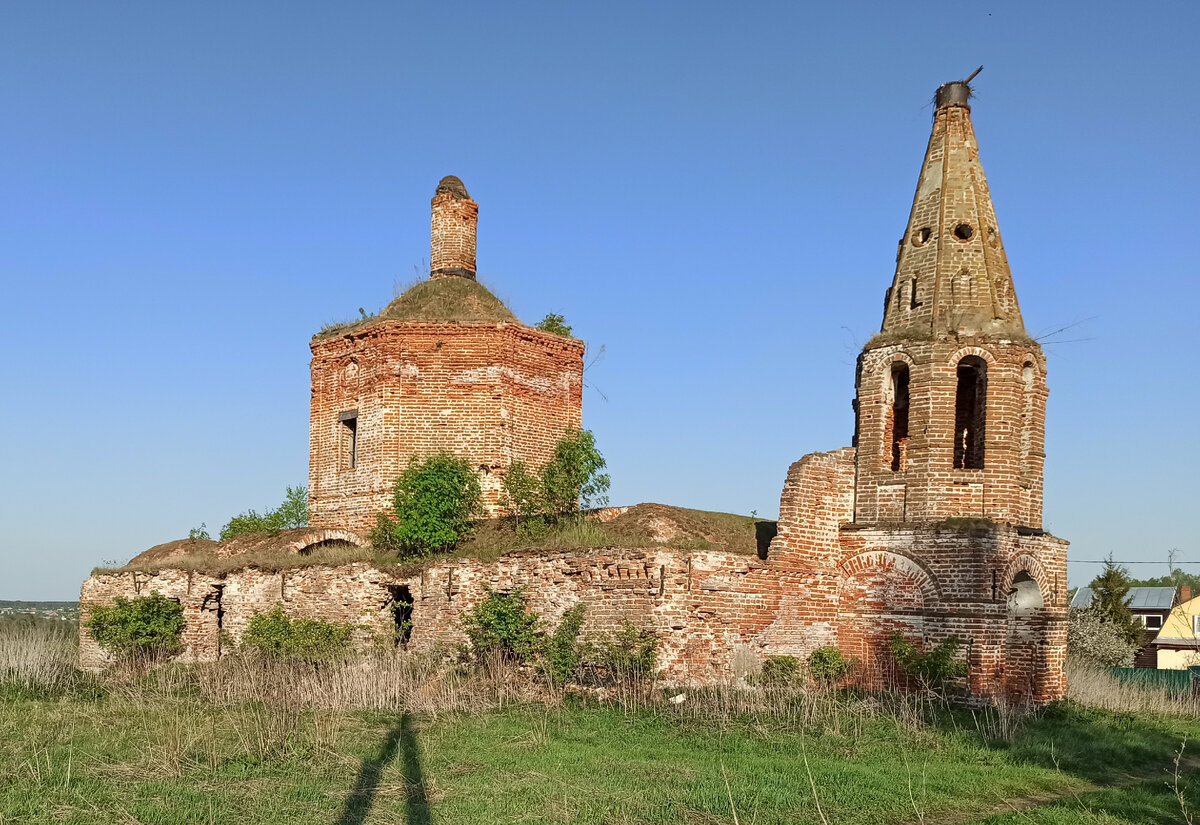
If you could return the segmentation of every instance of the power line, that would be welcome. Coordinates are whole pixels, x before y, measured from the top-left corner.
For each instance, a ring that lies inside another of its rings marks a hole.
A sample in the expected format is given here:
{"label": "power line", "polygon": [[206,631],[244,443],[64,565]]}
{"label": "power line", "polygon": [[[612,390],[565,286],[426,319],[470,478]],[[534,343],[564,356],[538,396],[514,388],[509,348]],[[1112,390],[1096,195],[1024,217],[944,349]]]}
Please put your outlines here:
{"label": "power line", "polygon": [[[1102,564],[1110,561],[1115,564],[1123,565],[1138,564],[1168,564],[1166,560],[1150,561],[1139,560],[1135,561],[1127,561],[1107,559],[1090,560],[1080,559],[1068,559],[1066,563],[1077,563]],[[1200,565],[1200,561],[1176,561],[1170,562],[1169,566],[1174,567],[1185,565]]]}

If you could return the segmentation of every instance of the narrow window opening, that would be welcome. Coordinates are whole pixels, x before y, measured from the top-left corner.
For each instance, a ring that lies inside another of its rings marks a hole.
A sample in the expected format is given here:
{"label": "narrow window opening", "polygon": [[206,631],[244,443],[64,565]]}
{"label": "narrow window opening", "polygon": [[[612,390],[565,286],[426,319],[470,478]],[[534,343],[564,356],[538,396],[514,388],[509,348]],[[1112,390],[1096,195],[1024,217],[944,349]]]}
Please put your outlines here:
{"label": "narrow window opening", "polygon": [[918,301],[917,296],[918,298],[918,280],[915,278],[911,279],[910,292],[910,309],[915,309],[922,305],[922,302]]}
{"label": "narrow window opening", "polygon": [[957,370],[957,382],[955,412],[954,465],[955,469],[982,469],[984,465],[986,420],[987,363],[977,356],[967,356],[960,361]]}
{"label": "narrow window opening", "polygon": [[389,606],[395,625],[394,638],[395,647],[407,647],[412,635],[413,625],[413,612],[414,602],[409,587],[404,585],[387,587],[391,600]]}
{"label": "narrow window opening", "polygon": [[907,364],[897,363],[892,366],[892,408],[891,412],[892,426],[890,452],[890,467],[892,471],[902,471],[906,469],[907,448],[909,432],[909,370]]}
{"label": "narrow window opening", "polygon": [[357,465],[357,421],[358,413],[356,409],[348,412],[341,413],[339,417],[342,427],[343,459],[342,464],[347,469],[355,469]]}

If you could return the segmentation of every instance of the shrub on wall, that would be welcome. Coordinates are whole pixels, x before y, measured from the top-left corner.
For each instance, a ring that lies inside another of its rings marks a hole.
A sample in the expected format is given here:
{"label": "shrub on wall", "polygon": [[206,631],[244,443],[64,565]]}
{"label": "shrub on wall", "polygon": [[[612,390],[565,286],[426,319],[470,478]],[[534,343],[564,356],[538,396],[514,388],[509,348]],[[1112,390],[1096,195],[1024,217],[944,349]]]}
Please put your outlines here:
{"label": "shrub on wall", "polygon": [[486,587],[486,598],[462,615],[463,626],[475,658],[480,660],[493,655],[512,661],[525,662],[532,660],[541,648],[544,635],[540,628],[541,623],[538,614],[528,609],[520,587],[510,593],[497,593]]}
{"label": "shrub on wall", "polygon": [[654,675],[658,639],[652,630],[641,629],[627,621],[616,633],[600,635],[586,646],[583,657],[588,665],[603,672],[612,681],[641,680]]}
{"label": "shrub on wall", "polygon": [[828,687],[836,685],[847,676],[854,665],[854,661],[845,657],[836,646],[824,646],[812,652],[807,661],[809,672],[814,682],[819,685]]}
{"label": "shrub on wall", "polygon": [[536,476],[529,472],[527,465],[523,461],[517,460],[511,463],[506,472],[503,481],[504,494],[501,503],[515,518],[518,531],[522,530],[522,521],[525,520],[525,527],[529,527],[529,519],[538,516],[544,512],[540,481]]}
{"label": "shrub on wall", "polygon": [[768,656],[763,662],[762,667],[755,681],[762,685],[774,687],[783,686],[795,686],[801,684],[803,680],[803,668],[801,660],[796,657],[787,655]]}
{"label": "shrub on wall", "polygon": [[[276,508],[260,514],[253,509],[235,516],[221,529],[219,538],[223,541],[245,533],[276,533],[282,530],[307,526],[308,522],[308,501],[307,486],[289,487],[286,490],[284,501]],[[207,533],[202,525],[199,531],[193,530],[189,537],[198,538],[207,538]]]}
{"label": "shrub on wall", "polygon": [[544,668],[554,685],[562,685],[576,677],[581,661],[583,651],[578,638],[584,619],[585,603],[579,603],[565,612],[559,624],[551,635],[546,638],[543,649],[544,653]]}
{"label": "shrub on wall", "polygon": [[350,636],[353,629],[351,625],[306,618],[293,619],[284,614],[282,606],[277,604],[269,613],[258,613],[251,617],[241,639],[241,649],[269,659],[319,663],[344,657],[349,651]]}
{"label": "shrub on wall", "polygon": [[123,659],[134,658],[159,659],[178,654],[182,648],[181,637],[185,626],[180,603],[155,592],[148,596],[129,599],[117,596],[111,605],[93,607],[85,625],[100,647],[115,657]]}
{"label": "shrub on wall", "polygon": [[537,329],[564,337],[571,337],[572,327],[565,324],[565,318],[562,314],[549,313],[539,322],[535,325]]}
{"label": "shrub on wall", "polygon": [[910,643],[898,632],[893,632],[890,638],[890,645],[898,667],[907,676],[929,690],[942,691],[953,681],[967,676],[967,664],[955,658],[962,641],[956,636],[951,636],[938,644],[928,651],[923,653]]}
{"label": "shrub on wall", "polygon": [[471,521],[481,514],[481,487],[477,472],[468,460],[440,451],[421,462],[414,457],[395,483],[394,500],[395,520],[382,513],[371,537],[374,544],[395,549],[408,555],[426,555],[451,549],[470,529]]}
{"label": "shrub on wall", "polygon": [[543,469],[541,476],[541,498],[547,514],[559,516],[577,513],[582,508],[604,507],[608,501],[606,493],[610,485],[610,476],[601,472],[606,466],[606,461],[596,447],[593,433],[588,430],[570,429],[556,445],[554,455]]}

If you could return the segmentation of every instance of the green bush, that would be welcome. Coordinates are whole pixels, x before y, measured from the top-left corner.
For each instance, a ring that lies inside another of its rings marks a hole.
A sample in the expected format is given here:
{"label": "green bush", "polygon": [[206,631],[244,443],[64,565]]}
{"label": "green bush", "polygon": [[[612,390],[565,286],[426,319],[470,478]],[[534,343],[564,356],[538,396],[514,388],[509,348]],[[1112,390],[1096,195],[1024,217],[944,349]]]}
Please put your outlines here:
{"label": "green bush", "polygon": [[571,337],[572,327],[565,324],[565,317],[560,314],[549,313],[539,322],[535,326],[537,329],[564,337]]}
{"label": "green bush", "polygon": [[756,680],[760,684],[768,686],[796,686],[803,682],[803,668],[801,660],[796,657],[787,655],[776,655],[766,657]]}
{"label": "green bush", "polygon": [[297,661],[315,664],[345,657],[349,651],[349,644],[353,627],[347,624],[304,618],[293,619],[284,614],[282,606],[277,604],[269,613],[258,613],[251,617],[246,630],[241,637],[241,649],[272,660]]}
{"label": "green bush", "polygon": [[833,686],[837,684],[849,673],[853,666],[853,661],[844,657],[840,650],[834,646],[824,646],[812,652],[808,658],[808,669],[813,679],[818,685],[827,686]]}
{"label": "green bush", "polygon": [[477,472],[468,460],[440,451],[420,462],[414,457],[395,483],[394,494],[395,521],[388,514],[380,514],[377,526],[371,537],[373,544],[394,549],[406,555],[426,555],[451,549],[468,532],[472,520],[481,514],[481,488]]}
{"label": "green bush", "polygon": [[565,612],[559,624],[554,631],[544,642],[544,667],[554,685],[561,685],[573,679],[577,674],[582,656],[582,650],[578,637],[584,620],[585,604],[579,603]]}
{"label": "green bush", "polygon": [[483,659],[490,655],[497,655],[507,660],[525,662],[532,660],[541,648],[544,636],[541,630],[538,614],[528,609],[521,589],[517,589],[510,593],[497,593],[485,587],[486,597],[470,611],[462,615],[463,626],[476,659]]}
{"label": "green bush", "polygon": [[[289,486],[286,490],[284,501],[276,509],[260,514],[253,510],[234,516],[220,531],[219,538],[223,541],[245,533],[276,533],[282,530],[307,526],[308,522],[308,503],[307,486],[298,486],[294,488]],[[200,528],[194,529],[189,535],[194,538],[208,538],[203,523]]]}
{"label": "green bush", "polygon": [[559,516],[577,513],[581,507],[585,509],[605,506],[608,501],[606,493],[610,485],[609,475],[600,472],[606,467],[606,461],[596,447],[593,433],[588,430],[570,429],[556,445],[554,455],[543,469],[541,477],[541,498],[547,514]]}
{"label": "green bush", "polygon": [[511,462],[502,481],[504,493],[501,503],[515,518],[517,530],[522,531],[522,520],[526,520],[526,527],[530,518],[539,515],[544,511],[539,479],[529,471],[527,466],[521,459]]}
{"label": "green bush", "polygon": [[910,643],[898,632],[893,632],[890,638],[890,645],[898,666],[904,674],[928,689],[941,692],[954,680],[967,676],[967,663],[955,659],[962,641],[956,636],[950,636],[927,652],[923,653]]}
{"label": "green bush", "polygon": [[658,638],[653,631],[641,629],[627,621],[616,633],[600,635],[586,647],[583,657],[587,664],[602,671],[613,681],[638,680],[654,675]]}
{"label": "green bush", "polygon": [[180,603],[153,592],[150,596],[130,598],[116,597],[111,605],[93,607],[85,625],[98,644],[112,656],[122,659],[136,658],[159,659],[178,654],[182,649],[181,639],[185,624]]}

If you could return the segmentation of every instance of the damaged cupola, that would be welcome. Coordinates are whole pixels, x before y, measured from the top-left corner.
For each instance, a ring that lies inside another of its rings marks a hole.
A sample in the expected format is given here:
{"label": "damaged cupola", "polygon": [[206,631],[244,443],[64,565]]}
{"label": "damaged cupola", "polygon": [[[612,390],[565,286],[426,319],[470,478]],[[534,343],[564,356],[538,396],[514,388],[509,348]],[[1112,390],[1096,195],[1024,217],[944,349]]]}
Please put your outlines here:
{"label": "damaged cupola", "polygon": [[583,341],[524,326],[509,309],[476,279],[476,228],[479,208],[460,179],[449,175],[440,181],[431,202],[431,274],[392,301],[377,315],[322,331],[312,341],[310,432],[309,509],[311,525],[368,532],[391,505],[394,481],[410,462],[444,450],[469,460],[479,472],[484,504],[489,513],[498,512],[504,474],[515,459],[537,469],[549,459],[559,438],[581,424]]}

